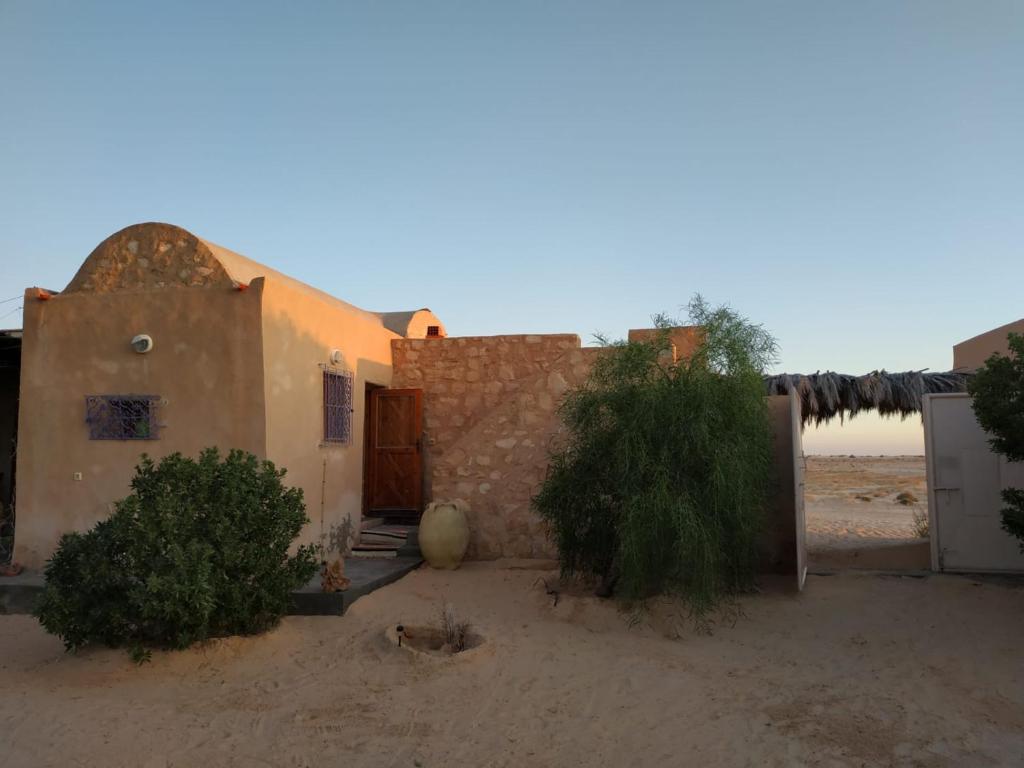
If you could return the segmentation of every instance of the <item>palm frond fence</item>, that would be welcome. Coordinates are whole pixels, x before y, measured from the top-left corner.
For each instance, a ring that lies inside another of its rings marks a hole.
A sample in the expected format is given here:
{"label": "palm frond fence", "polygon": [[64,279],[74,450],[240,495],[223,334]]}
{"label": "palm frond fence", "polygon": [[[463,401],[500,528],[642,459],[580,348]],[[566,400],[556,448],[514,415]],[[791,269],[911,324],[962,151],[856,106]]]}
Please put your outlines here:
{"label": "palm frond fence", "polygon": [[966,391],[967,375],[953,372],[933,373],[914,371],[891,373],[883,370],[861,375],[843,374],[829,371],[810,374],[781,374],[764,377],[768,395],[787,395],[795,390],[800,399],[802,426],[812,423],[816,426],[839,417],[841,422],[863,411],[874,410],[884,416],[898,415],[904,419],[916,413],[921,413],[924,395],[936,393],[958,393]]}

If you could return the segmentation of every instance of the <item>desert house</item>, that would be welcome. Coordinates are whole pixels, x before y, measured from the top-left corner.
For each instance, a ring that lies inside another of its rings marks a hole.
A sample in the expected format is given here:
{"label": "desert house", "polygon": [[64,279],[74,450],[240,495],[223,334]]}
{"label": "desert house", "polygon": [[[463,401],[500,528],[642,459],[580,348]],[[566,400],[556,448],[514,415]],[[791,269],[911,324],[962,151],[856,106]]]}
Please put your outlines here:
{"label": "desert house", "polygon": [[[41,568],[64,532],[87,529],[108,514],[114,501],[125,495],[139,455],[196,454],[205,446],[244,449],[288,469],[287,482],[303,489],[310,521],[301,540],[346,552],[366,519],[382,518],[414,523],[429,500],[459,498],[469,502],[472,558],[548,558],[554,550],[529,501],[545,476],[550,451],[562,428],[556,410],[563,394],[586,379],[599,348],[585,348],[575,334],[450,337],[432,311],[367,312],[170,224],[147,223],[120,230],[95,247],[63,292],[31,288],[25,294],[23,330],[0,332],[0,490],[5,508],[16,508],[15,558],[31,569]],[[857,377],[780,375],[767,382],[774,431],[777,487],[763,548],[767,570],[804,575],[802,423],[865,407],[903,414],[926,409],[933,567],[1006,570],[1020,567],[1019,555],[998,527],[998,492],[1017,470],[991,455],[969,409],[960,374],[882,374]],[[955,346],[954,367],[969,373],[995,351],[1005,351],[1006,332],[1024,327],[1021,320]],[[698,328],[676,328],[672,332],[672,357],[687,356],[699,340]],[[653,329],[632,329],[630,340],[649,338]],[[5,524],[0,543],[9,547],[10,529]]]}
{"label": "desert house", "polygon": [[[568,334],[447,338],[444,326],[430,310],[378,313],[364,311],[170,224],[148,223],[123,228],[96,247],[63,292],[29,289],[25,295],[18,415],[15,558],[31,569],[41,568],[64,532],[87,529],[110,513],[112,503],[126,494],[139,455],[196,454],[205,446],[244,449],[288,469],[287,482],[303,489],[310,521],[301,540],[344,552],[364,518],[388,518],[414,523],[427,500],[461,498],[470,503],[470,558],[551,557],[555,552],[529,501],[544,477],[550,448],[561,428],[556,410],[562,394],[585,379],[598,349],[582,347],[579,336]],[[779,476],[777,511],[764,541],[767,568],[796,573],[801,524],[799,406],[794,395],[770,398],[776,428]],[[696,328],[673,330],[671,355],[687,355],[697,341]],[[629,338],[643,338],[651,329],[634,329]]]}
{"label": "desert house", "polygon": [[[156,457],[178,451],[191,456],[207,445],[244,449],[288,469],[287,483],[303,488],[311,524],[302,538],[309,542],[346,536],[360,518],[364,500],[387,508],[416,507],[420,500],[400,498],[384,467],[376,477],[381,483],[364,494],[364,424],[366,412],[377,405],[373,393],[392,384],[391,341],[410,335],[444,335],[443,324],[428,310],[380,314],[364,311],[172,225],[151,223],[128,227],[110,236],[93,251],[60,294],[31,288],[25,295],[21,372],[16,497],[16,558],[30,568],[41,567],[65,531],[86,529],[107,515],[112,502],[126,494],[133,469],[142,451]],[[407,400],[397,396],[381,407],[403,416]]]}

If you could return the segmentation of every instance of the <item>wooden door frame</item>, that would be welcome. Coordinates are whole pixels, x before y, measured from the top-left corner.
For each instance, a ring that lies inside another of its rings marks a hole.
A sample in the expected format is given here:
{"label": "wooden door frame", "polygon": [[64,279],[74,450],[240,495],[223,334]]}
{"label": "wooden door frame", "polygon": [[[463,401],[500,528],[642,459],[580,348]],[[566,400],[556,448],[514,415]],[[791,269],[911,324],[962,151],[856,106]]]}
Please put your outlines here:
{"label": "wooden door frame", "polygon": [[372,451],[375,416],[372,404],[372,392],[379,389],[387,389],[386,385],[378,384],[368,381],[364,384],[364,394],[363,413],[364,417],[363,442],[363,460],[361,508],[363,518],[368,517],[369,507],[370,474],[372,470]]}

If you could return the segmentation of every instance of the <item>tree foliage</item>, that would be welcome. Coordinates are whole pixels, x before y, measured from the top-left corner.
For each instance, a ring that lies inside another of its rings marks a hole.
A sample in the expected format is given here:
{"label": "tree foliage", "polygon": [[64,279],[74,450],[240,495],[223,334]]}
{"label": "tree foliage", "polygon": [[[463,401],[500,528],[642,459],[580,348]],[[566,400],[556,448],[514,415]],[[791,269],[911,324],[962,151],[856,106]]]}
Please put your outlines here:
{"label": "tree foliage", "polygon": [[[1024,335],[1009,333],[1009,355],[992,355],[974,375],[968,385],[968,390],[973,397],[972,404],[974,412],[982,428],[992,436],[989,441],[994,451],[1003,455],[1011,462],[1024,461]],[[1002,511],[1003,528],[1019,540],[1024,551],[1024,489],[1008,488],[1002,491],[1003,502],[1007,505]]]}
{"label": "tree foliage", "polygon": [[558,548],[563,576],[584,575],[615,583],[615,593],[630,600],[664,592],[681,596],[699,616],[724,596],[752,587],[758,556],[758,540],[771,474],[771,434],[762,376],[775,357],[776,341],[763,329],[725,307],[711,308],[698,295],[689,305],[690,323],[703,329],[694,354],[672,362],[670,332],[675,323],[664,316],[654,318],[659,332],[653,340],[608,343],[584,385],[568,393],[560,408],[568,433],[565,447],[553,454],[548,475],[532,504],[548,523]]}
{"label": "tree foliage", "polygon": [[287,488],[280,481],[286,472],[237,449],[222,460],[216,448],[208,448],[195,460],[175,453],[155,463],[144,454],[131,484],[132,492],[116,504],[113,514],[86,533],[66,533],[46,568],[46,586],[36,614],[46,630],[61,637],[69,650],[94,642],[134,648],[133,654],[148,646],[182,648],[209,637],[260,632],[276,624],[287,609],[291,591],[311,579],[318,566],[311,547],[302,546],[289,555],[289,549],[307,520],[301,489]]}

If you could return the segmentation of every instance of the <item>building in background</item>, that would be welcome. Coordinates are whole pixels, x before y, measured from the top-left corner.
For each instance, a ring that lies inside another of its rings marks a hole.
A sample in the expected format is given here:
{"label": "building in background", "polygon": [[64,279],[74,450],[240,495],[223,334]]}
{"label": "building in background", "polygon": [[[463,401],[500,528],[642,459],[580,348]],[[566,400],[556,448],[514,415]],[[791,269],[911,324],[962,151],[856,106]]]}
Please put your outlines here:
{"label": "building in background", "polygon": [[1009,351],[1008,342],[1008,333],[1024,334],[1024,318],[1016,321],[986,332],[954,345],[953,350],[953,370],[957,372],[970,373],[982,366],[987,359],[994,354],[1007,355]]}

